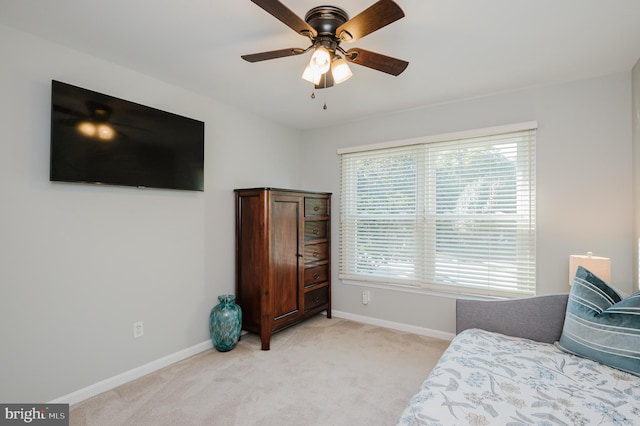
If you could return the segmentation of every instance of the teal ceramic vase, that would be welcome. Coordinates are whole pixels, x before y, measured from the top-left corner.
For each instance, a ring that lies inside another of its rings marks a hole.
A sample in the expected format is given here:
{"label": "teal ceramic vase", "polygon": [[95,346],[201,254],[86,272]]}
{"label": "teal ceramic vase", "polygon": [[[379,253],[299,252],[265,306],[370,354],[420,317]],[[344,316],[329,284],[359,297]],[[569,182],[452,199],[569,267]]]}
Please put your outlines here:
{"label": "teal ceramic vase", "polygon": [[214,347],[221,352],[226,352],[232,350],[236,345],[240,337],[242,320],[242,315],[241,308],[235,304],[235,295],[218,295],[219,304],[212,308],[210,315],[210,334]]}

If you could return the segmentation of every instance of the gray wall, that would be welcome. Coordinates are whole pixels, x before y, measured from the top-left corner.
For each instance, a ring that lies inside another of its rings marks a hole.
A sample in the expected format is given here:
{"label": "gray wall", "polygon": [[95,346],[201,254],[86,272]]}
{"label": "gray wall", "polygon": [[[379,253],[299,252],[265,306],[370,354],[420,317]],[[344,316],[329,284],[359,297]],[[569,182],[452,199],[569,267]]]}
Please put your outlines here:
{"label": "gray wall", "polygon": [[[334,193],[332,232],[334,241],[339,241],[339,186],[340,166],[337,148],[404,139],[534,120],[538,120],[537,145],[537,282],[539,293],[568,292],[568,262],[570,254],[584,254],[588,251],[612,258],[612,280],[614,285],[627,292],[632,290],[632,211],[631,74],[626,72],[592,79],[518,91],[377,117],[348,125],[305,132],[302,156],[315,160],[306,166],[303,181],[305,186]],[[410,293],[370,287],[371,301],[366,307],[361,301],[362,286],[341,283],[338,277],[339,251],[337,245],[333,251],[333,308],[339,311],[441,331],[454,332],[454,299],[421,293]]]}
{"label": "gray wall", "polygon": [[[46,402],[208,340],[208,315],[219,294],[234,292],[234,188],[268,185],[290,187],[298,183],[297,164],[300,133],[112,64],[0,26],[0,260],[0,402]],[[205,192],[174,191],[56,183],[49,182],[49,138],[51,78],[205,121]],[[133,322],[143,320],[146,334],[135,341],[132,336]]]}

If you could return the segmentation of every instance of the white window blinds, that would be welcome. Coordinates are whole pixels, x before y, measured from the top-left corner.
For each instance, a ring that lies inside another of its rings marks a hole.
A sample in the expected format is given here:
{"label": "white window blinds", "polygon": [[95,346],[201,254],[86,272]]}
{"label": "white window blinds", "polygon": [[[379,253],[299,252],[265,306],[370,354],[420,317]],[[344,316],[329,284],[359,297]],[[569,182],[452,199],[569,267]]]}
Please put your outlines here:
{"label": "white window blinds", "polygon": [[514,131],[512,127],[491,129],[494,133],[433,141],[379,149],[351,150],[342,153],[340,268],[340,279],[426,287],[438,291],[499,296],[531,295],[535,293],[535,127],[527,123],[526,128]]}

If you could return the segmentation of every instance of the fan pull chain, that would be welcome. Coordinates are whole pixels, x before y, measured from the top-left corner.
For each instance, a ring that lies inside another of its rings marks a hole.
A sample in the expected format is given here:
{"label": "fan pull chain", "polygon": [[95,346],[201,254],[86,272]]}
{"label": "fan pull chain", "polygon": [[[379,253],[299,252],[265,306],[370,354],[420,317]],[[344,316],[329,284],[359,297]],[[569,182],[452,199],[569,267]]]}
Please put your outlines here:
{"label": "fan pull chain", "polygon": [[[314,89],[312,89],[312,92],[310,96],[311,99],[314,100],[316,99],[315,89],[315,85],[314,84]],[[323,110],[327,110],[328,109],[326,101],[326,95],[324,95],[324,99]],[[325,90],[326,88],[326,80],[325,82]]]}
{"label": "fan pull chain", "polygon": [[315,91],[315,84],[313,83],[311,83],[312,88],[312,92],[310,97],[314,100],[316,98]]}
{"label": "fan pull chain", "polygon": [[325,91],[323,93],[324,97],[324,101],[323,110],[327,110],[326,98],[326,94],[327,84],[326,73],[325,76],[324,81],[324,85]]}

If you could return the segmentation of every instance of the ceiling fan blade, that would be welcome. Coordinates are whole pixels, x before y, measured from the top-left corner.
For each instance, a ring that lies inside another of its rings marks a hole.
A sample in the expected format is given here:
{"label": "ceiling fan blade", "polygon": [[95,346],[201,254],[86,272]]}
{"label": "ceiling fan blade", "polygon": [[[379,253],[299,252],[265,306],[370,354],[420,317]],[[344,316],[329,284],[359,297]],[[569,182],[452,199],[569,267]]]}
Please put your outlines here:
{"label": "ceiling fan blade", "polygon": [[377,53],[358,48],[352,48],[347,51],[345,55],[345,59],[350,62],[377,70],[383,72],[396,76],[402,73],[408,66],[409,62]]}
{"label": "ceiling fan blade", "polygon": [[336,35],[341,41],[350,42],[357,40],[405,16],[401,8],[393,0],[380,0],[336,29]]}
{"label": "ceiling fan blade", "polygon": [[283,4],[277,0],[251,0],[251,1],[288,26],[298,33],[304,36],[316,37],[317,33],[315,29],[289,9]]}
{"label": "ceiling fan blade", "polygon": [[249,62],[256,62],[290,56],[300,54],[305,52],[305,49],[297,48],[286,48],[288,49],[283,49],[252,54],[242,55],[241,58]]}

